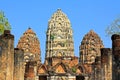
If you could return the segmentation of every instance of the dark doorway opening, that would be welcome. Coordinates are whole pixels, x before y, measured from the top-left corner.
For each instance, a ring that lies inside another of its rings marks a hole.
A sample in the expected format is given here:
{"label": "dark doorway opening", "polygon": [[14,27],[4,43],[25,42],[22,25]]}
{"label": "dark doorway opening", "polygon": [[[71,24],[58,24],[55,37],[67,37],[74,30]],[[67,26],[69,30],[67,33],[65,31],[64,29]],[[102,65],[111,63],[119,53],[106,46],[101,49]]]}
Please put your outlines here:
{"label": "dark doorway opening", "polygon": [[76,80],[85,80],[84,76],[76,76]]}
{"label": "dark doorway opening", "polygon": [[39,80],[47,80],[47,76],[39,76]]}

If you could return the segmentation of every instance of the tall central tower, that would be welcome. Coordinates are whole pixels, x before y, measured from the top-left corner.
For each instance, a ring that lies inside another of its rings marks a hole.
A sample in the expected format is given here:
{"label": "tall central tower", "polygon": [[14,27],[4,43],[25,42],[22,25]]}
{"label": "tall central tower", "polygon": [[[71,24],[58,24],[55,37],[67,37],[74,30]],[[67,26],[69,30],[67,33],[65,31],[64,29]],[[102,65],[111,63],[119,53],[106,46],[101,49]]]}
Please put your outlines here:
{"label": "tall central tower", "polygon": [[66,15],[60,10],[62,9],[58,9],[52,16],[48,23],[48,27],[46,35],[47,39],[46,37],[46,58],[55,57],[61,57],[70,56],[74,56],[74,51],[73,36],[72,38],[73,34],[73,33],[70,22]]}

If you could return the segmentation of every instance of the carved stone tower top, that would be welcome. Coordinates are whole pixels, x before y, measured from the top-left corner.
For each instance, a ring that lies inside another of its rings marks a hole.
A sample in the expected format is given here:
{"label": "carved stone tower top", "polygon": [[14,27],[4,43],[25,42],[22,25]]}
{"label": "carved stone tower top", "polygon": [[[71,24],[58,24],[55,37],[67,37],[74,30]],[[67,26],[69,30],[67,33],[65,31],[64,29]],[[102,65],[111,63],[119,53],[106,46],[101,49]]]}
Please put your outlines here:
{"label": "carved stone tower top", "polygon": [[52,16],[50,20],[49,19],[48,27],[46,35],[47,39],[46,40],[46,58],[50,57],[54,57],[52,56],[57,57],[70,56],[74,56],[74,52],[73,37],[72,39],[73,34],[70,22],[66,15],[60,10],[62,9],[58,9]]}
{"label": "carved stone tower top", "polygon": [[17,47],[23,49],[24,51],[24,56],[25,62],[32,61],[37,61],[41,60],[40,57],[40,43],[37,37],[36,36],[36,35],[31,28],[28,28],[27,32],[26,30],[25,33],[23,35],[20,39],[18,43]]}
{"label": "carved stone tower top", "polygon": [[96,34],[93,30],[89,30],[91,31],[89,32],[84,36],[80,46],[80,59],[82,63],[90,63],[90,64],[94,62],[96,57],[99,56],[101,56],[100,52],[101,54],[100,49],[104,47],[102,41],[98,35],[99,34]]}
{"label": "carved stone tower top", "polygon": [[71,27],[70,21],[69,20],[67,16],[65,16],[67,15],[63,13],[61,9],[59,9],[52,15],[51,19],[50,19],[48,24],[49,28],[58,27]]}

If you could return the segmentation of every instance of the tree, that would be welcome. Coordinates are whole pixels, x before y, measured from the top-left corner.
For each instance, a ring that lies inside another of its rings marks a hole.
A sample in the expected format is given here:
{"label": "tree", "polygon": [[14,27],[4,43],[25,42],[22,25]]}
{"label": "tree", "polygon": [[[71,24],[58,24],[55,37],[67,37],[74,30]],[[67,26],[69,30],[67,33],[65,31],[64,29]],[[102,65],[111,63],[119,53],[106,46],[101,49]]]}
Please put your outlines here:
{"label": "tree", "polygon": [[116,19],[110,24],[111,25],[107,27],[106,30],[107,35],[110,36],[114,34],[119,34],[120,36],[120,17]]}
{"label": "tree", "polygon": [[5,17],[4,12],[0,11],[0,35],[3,34],[4,30],[11,30],[11,27],[9,23],[7,18]]}

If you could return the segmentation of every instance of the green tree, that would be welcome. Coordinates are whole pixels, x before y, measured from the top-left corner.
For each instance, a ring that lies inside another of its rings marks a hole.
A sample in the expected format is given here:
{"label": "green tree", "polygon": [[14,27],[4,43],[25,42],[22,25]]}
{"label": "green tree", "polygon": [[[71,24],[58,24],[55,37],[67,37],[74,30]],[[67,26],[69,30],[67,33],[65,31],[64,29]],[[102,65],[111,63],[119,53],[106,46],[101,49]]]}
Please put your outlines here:
{"label": "green tree", "polygon": [[0,11],[0,35],[3,34],[4,30],[11,30],[11,27],[9,23],[7,18],[5,17],[4,12]]}

